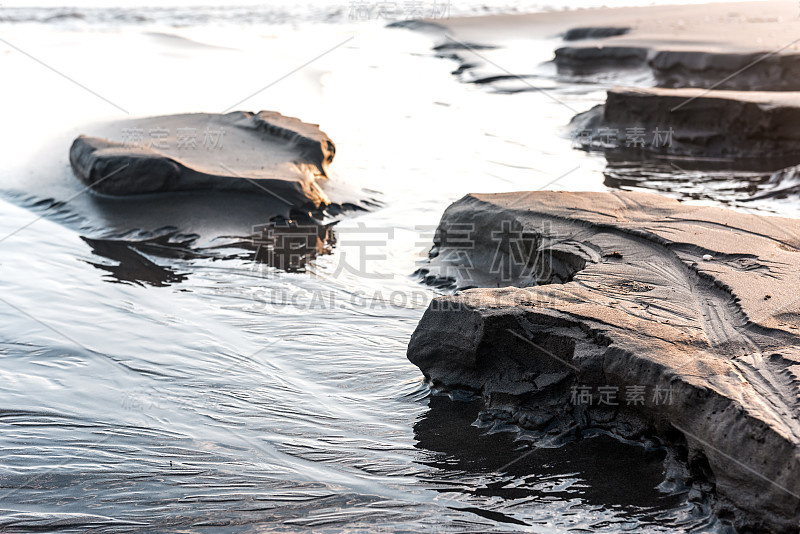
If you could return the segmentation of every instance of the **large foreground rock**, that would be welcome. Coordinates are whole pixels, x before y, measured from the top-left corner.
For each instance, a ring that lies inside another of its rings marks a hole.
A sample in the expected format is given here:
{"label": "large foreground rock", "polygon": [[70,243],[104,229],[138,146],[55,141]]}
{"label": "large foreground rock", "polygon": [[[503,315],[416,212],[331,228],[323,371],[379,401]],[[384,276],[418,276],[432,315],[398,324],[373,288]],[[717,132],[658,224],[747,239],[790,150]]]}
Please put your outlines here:
{"label": "large foreground rock", "polygon": [[545,436],[592,426],[601,426],[632,440],[654,434],[669,445],[673,462],[666,479],[692,486],[694,492],[708,495],[718,514],[743,530],[798,532],[800,512],[800,222],[683,204],[658,196],[639,193],[587,193],[535,192],[466,196],[444,213],[435,241],[428,276],[452,279],[457,286],[484,286],[433,300],[412,337],[407,355],[437,387],[469,389],[482,394],[488,410]]}
{"label": "large foreground rock", "polygon": [[335,151],[333,143],[317,126],[273,112],[263,111],[256,114],[238,111],[222,115],[202,113],[154,117],[111,124],[100,127],[96,137],[80,136],[74,141],[70,150],[70,160],[75,175],[97,192],[110,195],[130,195],[159,192],[212,190],[245,192],[270,196],[294,207],[311,205],[318,207],[329,203],[318,182],[327,178],[327,165],[332,161]]}

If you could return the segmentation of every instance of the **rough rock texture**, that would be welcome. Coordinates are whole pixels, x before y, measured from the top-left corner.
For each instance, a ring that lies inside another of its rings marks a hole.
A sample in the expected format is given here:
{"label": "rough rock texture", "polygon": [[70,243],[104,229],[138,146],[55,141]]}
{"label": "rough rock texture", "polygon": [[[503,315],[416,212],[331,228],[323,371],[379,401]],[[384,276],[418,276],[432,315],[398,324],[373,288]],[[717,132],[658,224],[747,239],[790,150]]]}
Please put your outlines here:
{"label": "rough rock texture", "polygon": [[[800,93],[715,91],[695,89],[616,88],[608,91],[606,103],[575,117],[570,124],[573,133],[585,148],[621,148],[695,157],[748,158],[780,158],[786,161],[800,162]],[[604,128],[618,131],[615,142],[607,143],[607,139],[600,130]],[[637,142],[632,128],[641,128],[644,138]],[[591,131],[592,139],[579,137],[580,131]],[[654,133],[656,129],[662,133],[657,142]],[[668,140],[665,135],[671,129]]]}
{"label": "rough rock texture", "polygon": [[[670,446],[671,454],[686,466],[685,473],[667,472],[667,476],[708,494],[718,515],[744,531],[798,532],[800,515],[800,221],[749,215],[717,208],[685,205],[659,196],[640,193],[572,193],[542,192],[466,196],[445,211],[435,240],[430,269],[437,276],[454,278],[459,286],[490,285],[494,288],[468,290],[433,300],[412,337],[407,355],[437,387],[470,389],[482,393],[487,409],[504,413],[520,426],[547,434],[587,426],[602,426],[633,440],[653,433]],[[598,404],[601,387],[618,388],[617,405]],[[593,404],[579,404],[573,396],[578,387],[590,388]],[[644,387],[644,401],[627,404],[625,392]],[[670,392],[670,402],[653,394]]]}
{"label": "rough rock texture", "polygon": [[316,126],[274,112],[262,111],[257,114],[246,112],[233,112],[223,115],[202,113],[145,118],[100,127],[102,137],[79,136],[70,148],[70,160],[75,174],[95,191],[110,195],[129,195],[173,191],[224,190],[269,195],[291,206],[328,205],[327,197],[318,184],[318,180],[326,178],[327,165],[332,161],[335,151],[332,141]]}
{"label": "rough rock texture", "polygon": [[602,22],[612,21],[614,26],[592,26],[575,28],[563,33],[564,42],[577,38],[594,39],[567,45],[556,50],[554,61],[560,72],[571,74],[592,74],[602,70],[617,70],[638,67],[650,70],[659,87],[697,87],[730,90],[791,91],[800,89],[800,55],[795,45],[800,22],[797,16],[797,7],[788,2],[762,2],[682,6],[676,9],[665,6],[649,8],[645,12],[629,9],[588,11]]}
{"label": "rough rock texture", "polygon": [[773,49],[754,52],[727,52],[710,53],[699,50],[667,50],[654,53],[648,63],[655,76],[657,84],[662,87],[699,87],[732,90],[767,91],[800,91],[800,53],[773,53]]}
{"label": "rough rock texture", "polygon": [[[697,87],[736,90],[800,90],[800,48],[797,44],[800,27],[797,4],[789,1],[760,1],[752,2],[711,3],[692,5],[667,5],[615,8],[578,9],[540,13],[452,18],[434,21],[447,26],[447,32],[460,41],[517,47],[527,39],[541,40],[560,36],[562,41],[555,54],[554,62],[558,70],[567,74],[590,75],[603,71],[610,72],[638,67],[651,72],[658,85],[664,87]],[[509,66],[506,55],[499,64],[517,74],[530,72],[527,64]],[[462,61],[479,65],[487,63],[478,55],[460,54]],[[489,68],[482,76],[500,73]]]}
{"label": "rough rock texture", "polygon": [[703,50],[654,50],[648,46],[629,43],[609,41],[591,45],[572,45],[558,48],[555,52],[554,62],[560,73],[578,75],[594,74],[598,72],[640,68],[645,68],[651,71],[658,87],[697,87],[724,90],[771,91],[800,91],[800,54],[772,54],[769,50],[748,52],[718,52]]}

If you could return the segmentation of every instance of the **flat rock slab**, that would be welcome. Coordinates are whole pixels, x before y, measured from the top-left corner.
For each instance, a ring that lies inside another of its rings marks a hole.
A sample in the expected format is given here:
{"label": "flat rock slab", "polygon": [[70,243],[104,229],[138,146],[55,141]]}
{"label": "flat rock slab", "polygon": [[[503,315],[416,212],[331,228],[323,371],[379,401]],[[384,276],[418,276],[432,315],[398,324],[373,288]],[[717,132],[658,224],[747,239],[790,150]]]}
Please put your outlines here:
{"label": "flat rock slab", "polygon": [[[483,394],[487,409],[504,411],[516,424],[547,435],[567,429],[603,425],[625,438],[636,439],[651,431],[673,446],[674,455],[687,466],[682,481],[709,494],[718,514],[741,528],[796,533],[800,524],[800,242],[800,221],[751,215],[718,208],[687,205],[659,196],[640,193],[573,193],[543,192],[468,195],[447,209],[437,232],[429,272],[461,286],[485,285],[433,300],[409,342],[408,356],[437,387],[469,389]],[[603,389],[615,392],[617,402],[601,402]],[[577,390],[590,393],[581,404],[574,395]],[[642,398],[631,403],[630,392],[639,392]]]}
{"label": "flat rock slab", "polygon": [[573,134],[580,145],[587,149],[621,150],[703,158],[754,159],[764,160],[771,158],[800,163],[800,93],[790,92],[705,90],[693,88],[674,89],[656,88],[615,88],[608,91],[606,103],[576,116],[571,123]]}
{"label": "flat rock slab", "polygon": [[587,10],[583,17],[595,15],[600,20],[613,21],[616,28],[629,30],[614,34],[613,28],[597,27],[574,28],[563,35],[565,42],[572,35],[587,36],[585,40],[557,48],[554,61],[560,72],[571,74],[591,74],[608,70],[643,68],[651,71],[657,84],[662,87],[698,87],[729,90],[795,91],[800,89],[798,70],[800,56],[793,45],[800,24],[795,7],[790,2],[761,2],[725,3],[685,6],[656,6],[641,8]]}
{"label": "flat rock slab", "polygon": [[256,114],[238,111],[225,114],[200,113],[152,117],[99,126],[95,137],[81,135],[73,143],[70,150],[70,161],[76,176],[98,193],[110,195],[131,195],[177,191],[232,191],[268,195],[292,207],[321,206],[330,202],[318,183],[327,178],[327,166],[333,159],[335,148],[330,138],[316,126],[275,112],[263,111]]}

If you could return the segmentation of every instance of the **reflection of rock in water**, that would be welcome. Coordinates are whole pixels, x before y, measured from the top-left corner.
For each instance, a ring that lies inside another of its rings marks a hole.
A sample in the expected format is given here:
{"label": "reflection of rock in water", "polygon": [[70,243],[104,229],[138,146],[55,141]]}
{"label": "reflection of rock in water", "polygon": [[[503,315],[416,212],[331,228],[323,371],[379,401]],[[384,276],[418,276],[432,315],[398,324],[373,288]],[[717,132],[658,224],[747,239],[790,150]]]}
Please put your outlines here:
{"label": "reflection of rock in water", "polygon": [[158,265],[146,256],[154,256],[168,258],[177,258],[196,257],[198,253],[187,248],[193,239],[188,237],[185,241],[171,241],[175,234],[170,234],[150,239],[138,241],[81,238],[91,246],[93,253],[113,261],[115,264],[86,262],[109,273],[112,282],[123,283],[131,283],[141,285],[147,284],[159,287],[181,282],[186,279],[186,275],[177,272],[170,267]]}
{"label": "reflection of rock in water", "polygon": [[[229,236],[226,243],[204,248],[194,247],[198,236],[181,234],[174,231],[155,237],[137,240],[125,239],[99,239],[82,237],[91,247],[93,253],[114,263],[86,261],[90,264],[108,273],[112,282],[143,285],[162,286],[183,282],[189,273],[180,273],[172,266],[159,265],[152,258],[189,260],[203,258],[249,260],[288,272],[304,272],[307,264],[319,255],[330,253],[335,242],[335,235],[332,228],[335,222],[321,222],[302,212],[293,212],[290,218],[275,216],[267,223],[255,226],[250,236]],[[180,267],[185,270],[191,266],[184,264]]]}
{"label": "reflection of rock in water", "polygon": [[304,213],[294,212],[287,218],[280,216],[273,217],[267,224],[254,226],[251,245],[255,250],[253,257],[255,261],[263,263],[275,268],[289,272],[304,272],[307,264],[319,255],[330,254],[335,240],[333,229],[334,223],[327,223],[321,222]]}
{"label": "reflection of rock in water", "polygon": [[486,512],[503,512],[507,517],[492,519],[515,523],[524,519],[524,507],[517,506],[522,502],[529,503],[544,500],[580,498],[593,505],[624,506],[651,508],[654,514],[678,506],[682,499],[678,494],[666,495],[655,488],[663,481],[662,466],[666,454],[663,449],[629,445],[604,435],[596,434],[591,439],[571,438],[564,446],[556,447],[530,448],[518,440],[515,432],[492,432],[473,423],[485,419],[480,413],[481,401],[461,402],[451,400],[447,397],[434,395],[429,400],[430,410],[413,426],[417,447],[423,454],[420,463],[438,469],[427,481],[442,492],[457,492],[469,497],[481,497],[481,506],[485,507],[487,497],[501,499],[501,505],[492,505],[492,510],[469,510],[484,517]]}
{"label": "reflection of rock in water", "polygon": [[730,203],[751,200],[753,195],[769,181],[770,173],[762,168],[738,164],[742,162],[721,161],[717,162],[676,159],[664,159],[650,160],[606,152],[607,166],[604,172],[604,185],[612,189],[619,189],[627,191],[642,190],[656,191],[678,199],[699,199]]}

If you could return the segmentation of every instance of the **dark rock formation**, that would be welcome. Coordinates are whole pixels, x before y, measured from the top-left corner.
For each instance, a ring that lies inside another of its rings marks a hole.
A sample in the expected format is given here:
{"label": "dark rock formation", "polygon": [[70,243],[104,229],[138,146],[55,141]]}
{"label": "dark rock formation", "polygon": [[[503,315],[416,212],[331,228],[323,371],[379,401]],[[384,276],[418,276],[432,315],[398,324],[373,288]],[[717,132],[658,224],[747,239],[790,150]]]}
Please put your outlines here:
{"label": "dark rock formation", "polygon": [[702,50],[662,50],[653,54],[649,64],[660,87],[691,87],[712,88],[722,90],[761,91],[800,91],[800,53],[777,53],[773,50],[766,50],[758,52],[710,52]]}
{"label": "dark rock formation", "polygon": [[572,28],[564,33],[563,38],[566,41],[572,41],[588,39],[597,39],[624,35],[630,32],[630,27],[618,27],[610,26],[608,27],[584,27]]}
{"label": "dark rock formation", "polygon": [[685,205],[659,196],[640,193],[588,193],[532,192],[467,196],[451,206],[443,216],[432,253],[430,275],[453,279],[458,286],[485,286],[434,299],[411,338],[407,355],[438,388],[471,390],[482,395],[486,410],[544,436],[561,435],[591,426],[605,428],[629,440],[656,436],[670,447],[667,482],[692,486],[691,496],[706,495],[719,517],[746,531],[797,532],[800,521],[800,283],[800,221],[754,216],[717,208]]}
{"label": "dark rock formation", "polygon": [[555,50],[555,63],[559,73],[575,75],[587,75],[610,71],[614,71],[643,68],[647,67],[648,55],[648,49],[639,47],[607,45],[609,46],[576,46],[562,47]]}
{"label": "dark rock formation", "polygon": [[[639,44],[633,40],[610,39],[585,44],[564,46],[555,51],[554,63],[560,73],[576,75],[586,75],[601,72],[641,68],[651,70],[657,86],[666,88],[689,87],[709,88],[721,90],[762,91],[800,91],[800,54],[769,51],[745,51],[727,52],[704,49],[687,49],[683,43],[676,49],[666,49]],[[590,32],[593,28],[580,28],[580,32]],[[598,38],[606,36],[590,36],[584,38]],[[600,32],[607,28],[594,28]]]}
{"label": "dark rock formation", "polygon": [[235,112],[222,115],[201,113],[147,118],[106,125],[99,129],[101,137],[80,136],[74,141],[70,150],[70,160],[75,174],[95,191],[110,195],[132,195],[155,192],[212,190],[244,192],[271,196],[292,207],[325,205],[329,202],[317,181],[326,178],[327,165],[332,161],[335,151],[333,143],[318,127],[274,112],[263,111],[259,113]]}
{"label": "dark rock formation", "polygon": [[704,158],[757,159],[781,159],[783,163],[800,160],[800,99],[794,93],[713,91],[694,89],[658,89],[616,88],[608,91],[606,103],[576,116],[569,124],[577,141],[584,148],[639,150],[664,154]]}

